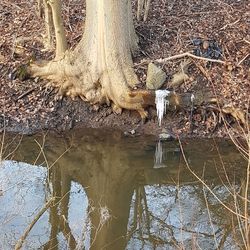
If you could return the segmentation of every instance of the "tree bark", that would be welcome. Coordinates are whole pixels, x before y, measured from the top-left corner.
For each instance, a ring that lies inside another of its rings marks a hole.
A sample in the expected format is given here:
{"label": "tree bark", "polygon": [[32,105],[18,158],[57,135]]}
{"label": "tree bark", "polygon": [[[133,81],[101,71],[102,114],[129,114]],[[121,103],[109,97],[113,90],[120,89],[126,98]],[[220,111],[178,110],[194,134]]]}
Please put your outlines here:
{"label": "tree bark", "polygon": [[46,50],[51,50],[53,47],[52,34],[53,28],[53,24],[51,8],[47,2],[47,0],[43,0],[44,10],[44,16],[45,26],[46,32],[44,38],[44,46]]}
{"label": "tree bark", "polygon": [[54,27],[55,31],[56,43],[56,57],[55,57],[57,60],[61,58],[64,54],[67,48],[67,44],[66,39],[65,32],[61,15],[61,1],[59,0],[48,0],[48,2],[51,8],[53,20]]}
{"label": "tree bark", "polygon": [[133,65],[131,53],[137,48],[138,41],[132,21],[131,0],[86,0],[86,17],[84,34],[80,42],[74,50],[65,52],[63,59],[50,62],[44,65],[32,65],[31,70],[34,76],[43,76],[54,81],[54,85],[60,88],[61,92],[72,97],[79,96],[83,99],[93,104],[106,102],[108,105],[112,100],[114,111],[118,113],[124,108],[138,111],[143,119],[148,115],[144,108],[148,104],[148,99],[153,93],[145,90],[133,92],[132,88],[139,82],[133,69]]}

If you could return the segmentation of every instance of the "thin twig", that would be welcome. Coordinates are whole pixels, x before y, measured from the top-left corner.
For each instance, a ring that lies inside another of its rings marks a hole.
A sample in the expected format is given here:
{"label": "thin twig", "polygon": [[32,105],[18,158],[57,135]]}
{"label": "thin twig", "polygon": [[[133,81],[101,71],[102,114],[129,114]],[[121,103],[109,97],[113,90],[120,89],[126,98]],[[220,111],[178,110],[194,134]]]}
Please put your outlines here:
{"label": "thin twig", "polygon": [[[243,62],[244,62],[247,57],[250,56],[250,53],[248,54],[242,58],[238,64],[238,66]],[[250,43],[249,42],[249,44],[250,44]]]}
{"label": "thin twig", "polygon": [[249,42],[247,39],[244,39],[243,41],[249,44],[250,44],[250,40]]}
{"label": "thin twig", "polygon": [[18,241],[15,246],[15,250],[17,250],[21,249],[22,246],[29,233],[32,229],[35,224],[40,218],[44,213],[51,205],[51,202],[52,204],[55,200],[55,197],[52,197],[44,206],[39,212],[34,219],[30,224]]}
{"label": "thin twig", "polygon": [[223,26],[220,30],[223,30],[227,28],[228,27],[230,27],[236,24],[241,20],[239,19],[234,22],[232,23],[229,23]]}
{"label": "thin twig", "polygon": [[17,100],[19,100],[26,96],[27,95],[33,92],[36,88],[37,87],[34,87],[30,89],[25,92],[18,97]]}

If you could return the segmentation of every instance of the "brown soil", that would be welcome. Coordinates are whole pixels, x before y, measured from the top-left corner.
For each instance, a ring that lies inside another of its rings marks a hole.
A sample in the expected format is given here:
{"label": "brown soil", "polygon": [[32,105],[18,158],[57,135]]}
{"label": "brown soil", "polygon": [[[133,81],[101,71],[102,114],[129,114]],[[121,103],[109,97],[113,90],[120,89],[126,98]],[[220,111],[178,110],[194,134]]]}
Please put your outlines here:
{"label": "brown soil", "polygon": [[[23,133],[32,133],[44,129],[63,131],[74,127],[115,128],[138,134],[158,134],[163,128],[167,128],[175,134],[187,136],[225,136],[227,132],[223,123],[218,107],[204,104],[198,107],[194,107],[192,114],[190,109],[168,112],[160,129],[157,123],[155,107],[149,107],[150,118],[145,124],[141,124],[140,117],[136,112],[126,110],[120,115],[114,114],[109,106],[93,107],[79,99],[71,100],[65,97],[60,100],[57,95],[57,90],[45,86],[46,81],[39,79],[26,79],[20,80],[20,71],[20,65],[26,64],[32,58],[47,60],[53,58],[53,53],[42,51],[42,35],[45,31],[42,19],[38,17],[36,1],[10,0],[2,0],[0,10],[0,129]],[[217,99],[221,105],[228,105],[239,109],[246,114],[248,112],[250,87],[249,81],[250,71],[250,4],[248,0],[218,0],[214,1],[206,0],[193,1],[189,0],[179,1],[181,0],[164,1],[154,0],[146,22],[136,21],[136,30],[140,40],[140,53],[134,57],[135,69],[144,88],[145,84],[147,64],[143,60],[155,60],[190,51],[197,54],[223,60],[227,64],[209,63],[205,61],[193,59],[188,71],[190,79],[175,90],[180,93],[200,91],[211,92]],[[83,0],[64,0],[63,5],[63,12],[69,45],[72,49],[81,38],[85,13]],[[171,76],[177,71],[183,59],[173,60],[161,66],[167,74],[169,79],[163,87],[168,89]],[[232,115],[226,115],[226,121],[233,127],[237,127],[238,123]],[[216,44],[216,49],[211,47],[217,54],[212,56],[205,43]]]}

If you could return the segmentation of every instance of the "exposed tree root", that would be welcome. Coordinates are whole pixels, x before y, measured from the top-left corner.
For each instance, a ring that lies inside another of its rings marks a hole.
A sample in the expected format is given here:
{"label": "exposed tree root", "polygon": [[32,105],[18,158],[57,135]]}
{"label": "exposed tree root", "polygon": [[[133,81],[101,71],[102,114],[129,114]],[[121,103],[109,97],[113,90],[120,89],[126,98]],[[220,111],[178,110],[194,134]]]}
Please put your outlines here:
{"label": "exposed tree root", "polygon": [[122,109],[137,110],[140,114],[142,119],[147,118],[147,112],[143,109],[149,105],[154,105],[154,97],[155,95],[153,91],[143,90],[132,90],[130,86],[136,85],[137,80],[134,76],[133,68],[128,68],[128,66],[116,65],[117,68],[113,69],[105,70],[101,73],[97,73],[92,67],[85,64],[84,67],[76,63],[72,64],[70,59],[71,55],[66,53],[64,58],[62,60],[38,63],[30,65],[30,72],[34,77],[38,76],[50,80],[48,84],[59,89],[59,94],[69,96],[73,99],[78,96],[85,101],[89,102],[92,104],[101,104],[105,103],[110,105],[112,101],[112,107],[115,113],[121,113]]}

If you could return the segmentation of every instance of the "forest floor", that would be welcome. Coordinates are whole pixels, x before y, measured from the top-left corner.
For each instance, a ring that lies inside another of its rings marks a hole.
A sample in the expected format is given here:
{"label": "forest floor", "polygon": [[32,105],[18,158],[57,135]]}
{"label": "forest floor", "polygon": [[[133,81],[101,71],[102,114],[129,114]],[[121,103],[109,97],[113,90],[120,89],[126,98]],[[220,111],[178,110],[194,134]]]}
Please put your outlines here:
{"label": "forest floor", "polygon": [[[250,2],[246,0],[200,0],[196,1],[186,0],[153,0],[148,18],[146,22],[134,20],[140,43],[140,52],[134,57],[134,68],[141,82],[141,87],[145,88],[147,65],[146,61],[169,57],[186,52],[190,52],[203,58],[217,59],[225,63],[213,63],[198,59],[190,58],[191,62],[186,72],[188,76],[184,83],[177,86],[171,86],[171,78],[179,69],[181,64],[186,58],[171,60],[159,66],[167,73],[167,80],[162,88],[174,89],[178,93],[202,91],[210,93],[216,98],[218,104],[210,104],[204,103],[196,107],[168,112],[164,117],[163,124],[159,128],[155,107],[148,107],[150,116],[146,124],[142,124],[138,112],[125,110],[120,116],[113,113],[111,107],[104,105],[97,109],[79,99],[73,100],[66,97],[58,101],[57,90],[45,87],[46,81],[41,79],[21,79],[17,77],[18,69],[23,64],[27,64],[31,58],[36,60],[53,58],[53,52],[44,51],[42,40],[44,32],[44,23],[38,12],[37,1],[13,0],[1,0],[0,13],[0,131],[4,129],[15,132],[30,134],[44,129],[62,131],[76,127],[113,128],[134,134],[157,134],[165,128],[175,135],[195,137],[222,137],[227,135],[226,122],[231,132],[249,122],[250,68]],[[85,1],[79,0],[64,0],[63,5],[63,15],[69,47],[74,48],[81,38],[85,16]],[[133,0],[133,6],[136,13],[136,5]]]}

